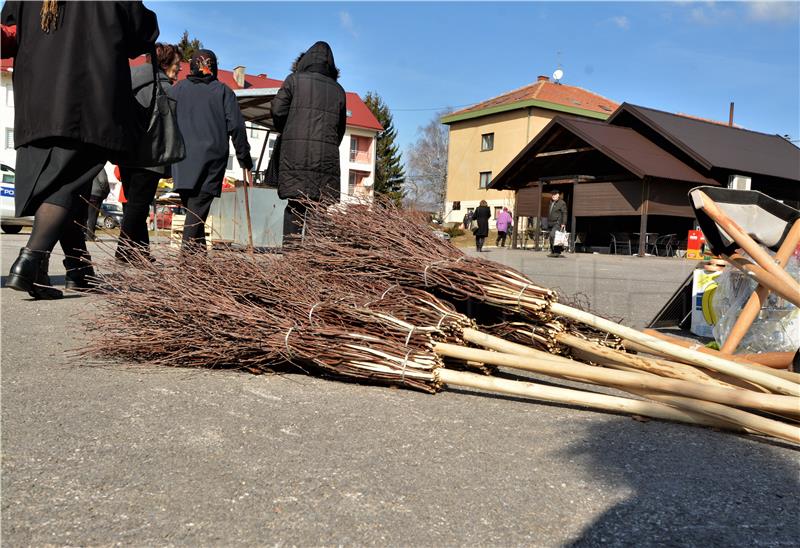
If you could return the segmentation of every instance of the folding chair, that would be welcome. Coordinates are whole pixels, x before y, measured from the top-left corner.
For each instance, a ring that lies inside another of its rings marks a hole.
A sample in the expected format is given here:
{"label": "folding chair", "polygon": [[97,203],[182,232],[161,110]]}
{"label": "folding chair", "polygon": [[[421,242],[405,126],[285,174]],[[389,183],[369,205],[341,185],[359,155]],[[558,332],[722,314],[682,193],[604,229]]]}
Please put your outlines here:
{"label": "folding chair", "polygon": [[626,233],[610,233],[611,239],[610,246],[614,254],[617,254],[617,250],[618,246],[623,248],[627,247],[628,255],[632,255],[632,251],[630,235]]}
{"label": "folding chair", "polygon": [[[689,194],[696,218],[712,251],[756,280],[759,285],[742,310],[721,350],[727,353],[733,353],[759,313],[770,290],[800,307],[800,284],[784,270],[787,262],[800,243],[800,212],[759,192],[708,187],[699,187],[691,190]],[[776,257],[772,257],[763,249],[762,245],[776,252]],[[736,252],[740,248],[749,254],[752,261]]]}

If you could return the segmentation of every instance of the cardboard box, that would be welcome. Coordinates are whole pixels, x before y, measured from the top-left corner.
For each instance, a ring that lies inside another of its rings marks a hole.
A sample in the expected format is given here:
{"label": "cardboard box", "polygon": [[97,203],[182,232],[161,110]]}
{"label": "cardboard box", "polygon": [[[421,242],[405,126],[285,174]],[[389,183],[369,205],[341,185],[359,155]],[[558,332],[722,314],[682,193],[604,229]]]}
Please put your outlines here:
{"label": "cardboard box", "polygon": [[716,279],[722,272],[708,272],[702,269],[696,269],[693,273],[691,322],[690,331],[694,334],[699,336],[713,338],[713,326],[715,322],[714,314],[711,307],[714,293],[717,286]]}

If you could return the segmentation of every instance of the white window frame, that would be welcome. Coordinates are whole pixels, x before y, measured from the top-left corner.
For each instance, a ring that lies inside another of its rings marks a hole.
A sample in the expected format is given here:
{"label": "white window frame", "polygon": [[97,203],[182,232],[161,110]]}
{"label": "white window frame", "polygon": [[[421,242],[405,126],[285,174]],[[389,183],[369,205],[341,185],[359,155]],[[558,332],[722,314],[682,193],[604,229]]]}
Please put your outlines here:
{"label": "white window frame", "polygon": [[14,128],[6,128],[5,133],[5,149],[14,149]]}

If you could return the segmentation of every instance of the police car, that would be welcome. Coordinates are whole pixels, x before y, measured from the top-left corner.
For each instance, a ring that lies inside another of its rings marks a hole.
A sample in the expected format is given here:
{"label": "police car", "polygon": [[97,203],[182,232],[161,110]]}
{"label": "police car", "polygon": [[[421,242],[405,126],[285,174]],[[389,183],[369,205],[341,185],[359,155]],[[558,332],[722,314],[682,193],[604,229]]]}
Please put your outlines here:
{"label": "police car", "polygon": [[5,164],[0,164],[0,172],[2,176],[2,183],[0,183],[0,228],[4,233],[13,234],[19,233],[24,226],[33,226],[33,217],[15,217],[15,170],[11,167]]}

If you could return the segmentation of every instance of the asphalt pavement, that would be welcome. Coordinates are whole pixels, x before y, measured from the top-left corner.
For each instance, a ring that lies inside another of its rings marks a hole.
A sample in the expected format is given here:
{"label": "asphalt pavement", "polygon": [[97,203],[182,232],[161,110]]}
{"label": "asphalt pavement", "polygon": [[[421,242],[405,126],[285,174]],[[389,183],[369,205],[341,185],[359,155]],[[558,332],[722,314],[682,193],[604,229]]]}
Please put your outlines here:
{"label": "asphalt pavement", "polygon": [[[536,546],[795,546],[800,535],[797,450],[777,442],[659,421],[644,422],[623,416],[465,391],[446,391],[436,395],[319,379],[297,374],[257,376],[240,372],[163,369],[125,363],[88,363],[76,355],[101,308],[93,298],[78,296],[42,303],[9,289],[1,289],[2,546],[81,545],[305,545],[439,546],[443,545]],[[543,253],[491,249],[482,256],[522,270],[539,283],[560,288],[565,295],[578,294],[595,309],[641,328],[691,271],[692,263],[676,259],[582,255],[550,260]],[[26,237],[0,236],[4,276]],[[64,271],[54,257],[52,271],[57,282]]]}

